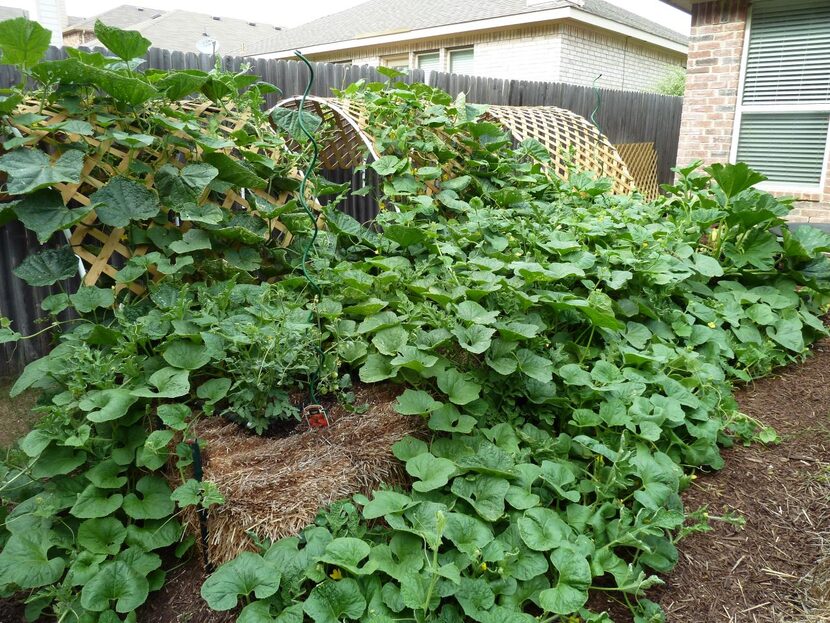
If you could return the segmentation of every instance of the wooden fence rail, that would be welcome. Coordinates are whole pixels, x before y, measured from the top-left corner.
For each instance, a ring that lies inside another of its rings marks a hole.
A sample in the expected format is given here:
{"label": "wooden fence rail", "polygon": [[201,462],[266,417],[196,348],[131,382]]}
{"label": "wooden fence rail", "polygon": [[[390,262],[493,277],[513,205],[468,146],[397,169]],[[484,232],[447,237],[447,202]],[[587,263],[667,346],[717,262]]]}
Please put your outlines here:
{"label": "wooden fence rail", "polygon": [[[657,177],[662,184],[672,180],[671,168],[675,163],[679,135],[682,98],[647,93],[593,88],[567,84],[498,79],[419,70],[411,70],[404,80],[409,83],[424,82],[455,95],[464,91],[470,103],[519,106],[546,105],[565,108],[593,120],[612,143],[653,143],[657,153]],[[37,332],[41,315],[40,303],[50,290],[31,288],[11,273],[12,269],[36,246],[36,242],[17,221],[0,228],[0,315],[11,318],[15,329],[27,335]],[[296,61],[244,58],[227,56],[220,59],[223,69],[241,71],[244,67],[280,89],[281,95],[268,95],[266,104],[271,107],[281,98],[302,94],[309,77],[308,68]],[[333,89],[342,89],[358,80],[379,81],[386,80],[374,67],[323,63],[314,63],[315,80],[311,94],[328,97]],[[146,68],[210,70],[215,64],[211,56],[151,48],[146,55]],[[48,336],[15,347],[0,346],[0,377],[18,373],[25,364],[49,350]],[[0,89],[19,83],[20,75],[11,67],[0,64]],[[66,58],[64,49],[52,47],[47,54],[48,59]]]}

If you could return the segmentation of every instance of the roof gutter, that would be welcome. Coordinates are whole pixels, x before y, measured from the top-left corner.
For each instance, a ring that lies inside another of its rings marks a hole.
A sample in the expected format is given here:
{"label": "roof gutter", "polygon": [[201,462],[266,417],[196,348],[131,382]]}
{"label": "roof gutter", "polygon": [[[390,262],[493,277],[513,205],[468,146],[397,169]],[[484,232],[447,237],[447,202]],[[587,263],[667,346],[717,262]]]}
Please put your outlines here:
{"label": "roof gutter", "polygon": [[[571,20],[613,32],[682,54],[688,54],[688,46],[609,19],[594,15],[574,7],[565,7],[534,12],[473,21],[394,33],[353,39],[304,47],[302,51],[305,55],[331,52],[355,48],[375,46],[472,32],[553,21]],[[244,55],[255,58],[287,58],[293,56],[293,49],[261,53]]]}

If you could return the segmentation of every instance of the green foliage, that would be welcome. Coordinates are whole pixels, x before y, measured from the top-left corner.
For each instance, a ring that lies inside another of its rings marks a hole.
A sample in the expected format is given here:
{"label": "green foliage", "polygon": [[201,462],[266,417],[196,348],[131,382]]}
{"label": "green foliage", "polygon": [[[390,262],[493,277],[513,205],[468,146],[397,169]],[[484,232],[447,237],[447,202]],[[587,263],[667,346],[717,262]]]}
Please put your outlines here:
{"label": "green foliage", "polygon": [[[383,208],[372,231],[330,207],[307,267],[321,288],[316,297],[300,275],[311,227],[295,201],[276,207],[260,193],[247,192],[252,211],[227,212],[214,203],[221,188],[296,192],[289,170],[303,161],[307,147],[277,164],[255,152],[256,144],[284,146],[285,137],[256,130],[262,87],[243,74],[135,73],[131,58],[144,44],[139,38],[108,30],[108,44],[121,60],[82,54],[33,67],[47,98],[74,94],[87,108],[112,115],[111,139],[129,148],[168,149],[172,129],[189,136],[192,162],[129,168],[95,194],[96,214],[148,252],[125,263],[116,282],[142,282],[147,293],[88,286],[48,300],[47,311],[75,310],[50,355],[29,365],[12,390],[41,389],[41,423],[9,455],[0,476],[0,495],[8,512],[0,557],[0,585],[6,594],[25,589],[41,610],[62,620],[116,621],[132,615],[161,581],[161,565],[183,533],[174,507],[204,509],[224,502],[215,484],[191,478],[193,423],[204,415],[219,414],[261,433],[276,420],[299,416],[290,397],[316,383],[320,393],[346,389],[355,373],[364,383],[392,381],[406,386],[395,405],[401,413],[424,418],[433,434],[428,440],[406,438],[392,448],[412,479],[411,491],[383,490],[332,505],[298,536],[277,541],[218,568],[201,588],[208,605],[223,611],[244,606],[238,620],[331,623],[348,620],[527,622],[576,615],[589,622],[608,619],[584,609],[592,586],[619,593],[641,620],[659,620],[660,610],[642,596],[676,563],[675,538],[685,519],[679,495],[693,469],[721,467],[719,445],[770,434],[737,413],[730,383],[749,380],[803,356],[810,341],[826,333],[820,319],[830,287],[829,236],[785,224],[789,205],[753,188],[760,177],[743,164],[684,169],[665,197],[649,204],[637,196],[610,196],[608,182],[575,170],[566,182],[545,172],[538,144],[513,145],[497,125],[479,120],[482,109],[423,85],[354,85],[343,94],[363,103],[382,158],[373,163]],[[52,157],[20,145],[0,158],[19,197],[13,211],[44,240],[77,215],[57,201],[53,185],[73,180],[88,152],[74,147]],[[254,121],[229,139],[182,113],[170,116],[165,97],[190,95],[189,88],[247,109]],[[49,285],[75,274],[78,265],[69,247],[32,256],[16,272],[33,285]],[[267,220],[279,216],[294,237],[286,248],[278,244]],[[0,341],[16,341],[20,336],[3,319]],[[173,490],[162,475],[178,469],[182,484]],[[128,129],[126,118],[140,120],[141,134]],[[187,223],[186,234],[168,225],[177,218]],[[285,116],[289,133],[299,124]]]}
{"label": "green foliage", "polygon": [[[274,595],[247,607],[267,618],[289,610],[299,601],[314,621],[409,618],[419,621],[468,618],[483,623],[504,619],[533,620],[529,613],[603,620],[584,608],[592,586],[624,594],[637,617],[654,618],[660,611],[642,595],[678,560],[672,537],[685,520],[678,493],[689,479],[684,470],[722,466],[718,445],[753,434],[731,396],[731,379],[749,380],[800,357],[809,341],[826,333],[819,319],[828,289],[827,261],[819,253],[830,240],[808,228],[789,230],[784,220],[790,206],[752,188],[760,178],[743,164],[684,170],[667,196],[653,203],[606,194],[607,184],[575,171],[567,182],[546,176],[530,144],[513,151],[504,137],[444,94],[421,85],[349,87],[365,107],[383,156],[371,166],[380,176],[385,211],[380,214],[381,237],[361,236],[347,217],[336,215],[319,248],[316,274],[332,314],[324,316],[343,363],[365,382],[394,380],[408,385],[395,404],[400,413],[426,418],[435,436],[429,443],[407,438],[392,449],[413,479],[412,492],[376,491],[371,498],[356,495],[365,523],[346,532],[324,521],[262,551],[265,559],[298,561]],[[464,170],[442,174],[461,152]]]}
{"label": "green foliage", "polygon": [[658,83],[655,88],[655,92],[663,95],[674,96],[683,96],[685,92],[687,73],[685,68],[677,66],[670,69],[667,73]]}

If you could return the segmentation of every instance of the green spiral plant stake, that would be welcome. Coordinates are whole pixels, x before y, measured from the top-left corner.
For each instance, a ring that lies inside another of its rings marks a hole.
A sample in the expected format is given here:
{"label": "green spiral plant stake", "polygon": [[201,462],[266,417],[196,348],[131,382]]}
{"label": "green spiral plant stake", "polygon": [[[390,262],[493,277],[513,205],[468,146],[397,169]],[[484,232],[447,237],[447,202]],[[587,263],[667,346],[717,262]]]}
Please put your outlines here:
{"label": "green spiral plant stake", "polygon": [[[306,127],[303,116],[306,99],[309,95],[315,79],[315,74],[313,66],[303,54],[298,50],[293,53],[306,65],[310,73],[308,82],[302,96],[298,112],[298,125],[303,134],[308,138],[312,146],[312,157],[305,168],[300,185],[299,201],[302,207],[311,220],[313,231],[312,237],[303,250],[302,257],[302,273],[315,294],[314,305],[316,319],[319,329],[320,321],[317,307],[322,291],[319,285],[308,272],[307,265],[309,254],[315,245],[319,230],[316,217],[306,200],[306,189],[309,177],[313,172],[317,162],[319,154],[318,144],[310,130]],[[321,343],[316,347],[318,359],[317,369],[311,376],[309,384],[309,392],[312,405],[317,405],[316,387],[324,364],[324,354]],[[322,340],[322,331],[320,331],[320,340]]]}

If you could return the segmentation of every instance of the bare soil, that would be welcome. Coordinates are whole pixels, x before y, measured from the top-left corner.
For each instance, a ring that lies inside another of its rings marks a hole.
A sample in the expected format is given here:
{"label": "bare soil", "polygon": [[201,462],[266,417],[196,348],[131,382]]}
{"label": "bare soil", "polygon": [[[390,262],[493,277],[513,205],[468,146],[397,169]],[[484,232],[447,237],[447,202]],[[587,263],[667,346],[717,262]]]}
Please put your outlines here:
{"label": "bare soil", "polygon": [[[725,467],[717,472],[700,476],[682,496],[688,511],[705,506],[712,517],[738,513],[746,521],[743,527],[728,522],[712,521],[712,531],[692,534],[678,544],[680,559],[674,571],[662,577],[666,583],[648,596],[664,608],[668,623],[830,623],[830,548],[824,547],[824,536],[830,533],[830,339],[816,344],[812,356],[803,363],[782,369],[779,373],[740,388],[736,396],[743,412],[773,427],[781,438],[781,444],[765,446],[759,443],[724,450]],[[621,605],[598,597],[591,602],[594,607],[607,607],[616,623],[630,623],[632,619]]]}
{"label": "bare soil", "polygon": [[13,380],[0,377],[0,449],[8,449],[21,437],[28,433],[38,416],[31,411],[37,397],[29,392],[14,398],[9,398],[9,392],[14,382]]}

